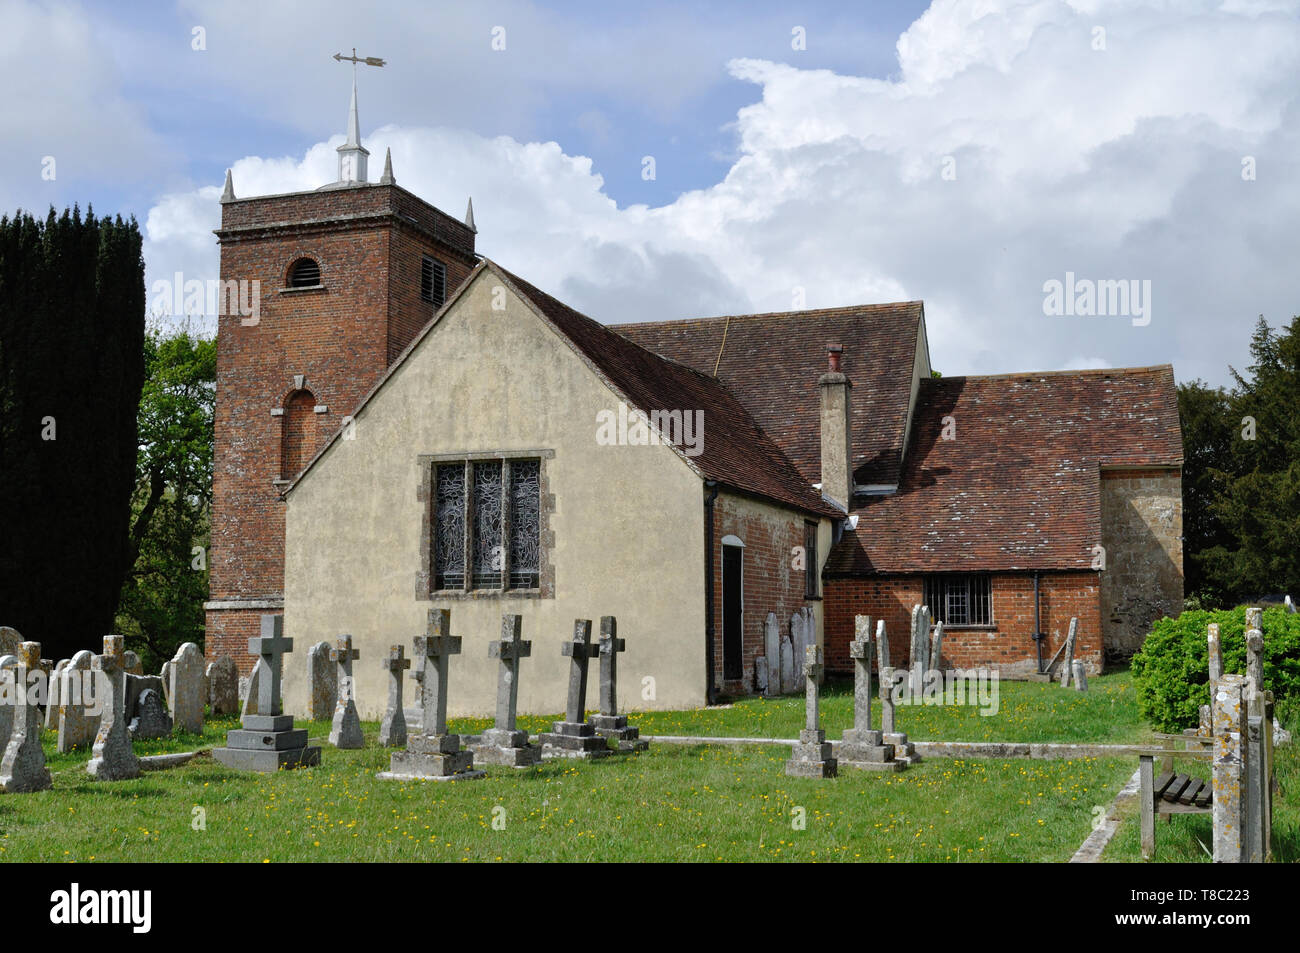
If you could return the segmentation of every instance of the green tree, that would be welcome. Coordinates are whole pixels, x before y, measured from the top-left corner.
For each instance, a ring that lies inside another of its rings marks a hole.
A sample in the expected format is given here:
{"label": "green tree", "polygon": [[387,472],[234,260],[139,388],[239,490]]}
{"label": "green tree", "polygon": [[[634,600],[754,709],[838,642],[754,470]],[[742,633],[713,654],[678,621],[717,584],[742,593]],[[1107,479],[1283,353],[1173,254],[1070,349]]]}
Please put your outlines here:
{"label": "green tree", "polygon": [[145,299],[141,236],[135,220],[101,219],[75,209],[40,220],[25,212],[0,218],[0,623],[16,627],[26,638],[42,642],[46,657],[59,657],[83,648],[95,648],[112,625],[122,581],[130,563],[129,504],[135,479],[138,404],[144,376],[143,348]]}
{"label": "green tree", "polygon": [[185,641],[202,642],[205,625],[203,603],[208,593],[207,556],[211,499],[216,365],[216,342],[196,336],[185,326],[167,334],[153,327],[144,340],[146,379],[139,406],[139,445],[136,484],[131,503],[132,520],[130,538],[132,568],[123,585],[117,624],[153,671]]}
{"label": "green tree", "polygon": [[1226,596],[1220,581],[1206,570],[1206,553],[1216,547],[1226,546],[1231,538],[1223,525],[1211,510],[1216,491],[1216,474],[1231,467],[1233,441],[1240,437],[1231,418],[1230,395],[1222,388],[1212,388],[1203,382],[1196,380],[1178,387],[1178,405],[1184,449],[1183,486],[1184,512],[1183,516],[1185,591],[1205,605],[1220,605]]}

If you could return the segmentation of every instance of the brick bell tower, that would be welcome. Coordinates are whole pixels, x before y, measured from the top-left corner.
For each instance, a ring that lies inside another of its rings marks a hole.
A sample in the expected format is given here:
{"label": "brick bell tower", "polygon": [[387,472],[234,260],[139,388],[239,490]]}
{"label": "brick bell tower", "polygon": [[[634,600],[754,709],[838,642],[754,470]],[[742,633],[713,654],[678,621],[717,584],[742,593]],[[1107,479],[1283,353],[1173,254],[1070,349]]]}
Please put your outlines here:
{"label": "brick bell tower", "polygon": [[395,184],[389,154],[378,183],[367,182],[368,151],[361,145],[354,77],[346,143],[338,149],[338,180],[314,191],[238,199],[227,171],[219,237],[221,282],[258,281],[260,286],[260,313],[219,315],[209,600],[206,609],[206,654],[210,660],[228,654],[246,671],[252,667],[246,640],[258,634],[260,614],[283,609],[285,511],[282,493],[476,264],[472,203],[462,223]]}

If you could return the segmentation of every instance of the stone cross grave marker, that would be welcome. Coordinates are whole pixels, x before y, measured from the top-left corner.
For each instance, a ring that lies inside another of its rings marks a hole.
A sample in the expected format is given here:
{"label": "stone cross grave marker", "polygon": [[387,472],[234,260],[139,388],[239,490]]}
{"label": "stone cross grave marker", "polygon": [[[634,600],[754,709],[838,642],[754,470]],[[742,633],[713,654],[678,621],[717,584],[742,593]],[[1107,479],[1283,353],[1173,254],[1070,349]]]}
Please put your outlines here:
{"label": "stone cross grave marker", "polygon": [[501,639],[488,644],[488,656],[499,660],[496,709],[494,726],[483,733],[479,743],[473,746],[476,761],[513,767],[524,768],[537,764],[541,759],[541,748],[528,744],[528,732],[517,729],[516,723],[520,662],[531,655],[531,642],[522,639],[522,615],[505,613],[502,618]]}
{"label": "stone cross grave marker", "polygon": [[92,747],[92,758],[87,765],[87,773],[97,779],[110,781],[136,778],[140,773],[139,761],[134,754],[125,717],[125,681],[123,637],[117,634],[103,637],[103,654],[93,657],[92,670],[101,674],[96,680],[97,694],[103,692],[101,721]]}
{"label": "stone cross grave marker", "polygon": [[[249,684],[249,697],[241,721],[242,728],[228,731],[226,747],[212,749],[213,757],[230,768],[268,773],[280,770],[319,765],[321,748],[307,746],[308,732],[304,729],[294,730],[292,716],[283,713],[281,692],[283,656],[293,651],[293,639],[283,636],[284,615],[261,615],[260,636],[248,639],[248,651],[258,657]],[[250,704],[255,702],[256,713],[249,711]]]}
{"label": "stone cross grave marker", "polygon": [[618,714],[617,687],[617,656],[626,649],[626,640],[617,636],[617,624],[615,616],[603,616],[601,620],[601,633],[597,648],[600,662],[599,681],[599,713],[591,716],[588,720],[598,734],[614,743],[619,753],[631,753],[648,749],[649,742],[639,738],[639,728],[629,725],[627,716]]}
{"label": "stone cross grave marker", "polygon": [[1214,684],[1223,674],[1223,665],[1219,623],[1209,623],[1207,637],[1208,649],[1209,682],[1212,690]]}
{"label": "stone cross grave marker", "polygon": [[1244,828],[1246,802],[1248,797],[1246,764],[1247,714],[1244,696],[1247,681],[1244,676],[1225,674],[1217,681],[1211,703],[1214,739],[1212,770],[1212,787],[1213,861],[1217,863],[1239,863],[1245,861],[1247,844]]}
{"label": "stone cross grave marker", "polygon": [[1245,638],[1247,650],[1245,674],[1250,681],[1247,690],[1247,704],[1249,714],[1257,717],[1262,715],[1264,686],[1263,681],[1263,661],[1264,639],[1262,631],[1262,608],[1248,608],[1246,614],[1246,629]]}
{"label": "stone cross grave marker", "polygon": [[339,749],[359,749],[364,747],[364,739],[354,698],[353,662],[361,657],[359,651],[353,647],[352,636],[345,634],[338,637],[335,647],[330,652],[330,659],[337,667],[339,691],[329,738],[330,743]]}
{"label": "stone cross grave marker", "polygon": [[44,726],[39,707],[38,693],[32,689],[28,675],[40,669],[41,644],[37,642],[21,642],[18,648],[17,663],[13,670],[15,692],[13,700],[16,704],[11,729],[0,760],[0,791],[7,793],[28,793],[47,789],[53,786],[40,741]]}
{"label": "stone cross grave marker", "polygon": [[415,655],[424,660],[424,676],[422,688],[422,733],[409,736],[406,750],[392,752],[390,756],[390,770],[375,776],[382,780],[401,780],[420,779],[440,781],[482,778],[486,772],[474,769],[474,754],[472,750],[462,750],[459,736],[447,733],[447,702],[448,668],[451,656],[461,654],[462,638],[450,635],[450,609],[429,609],[426,634],[415,637]]}
{"label": "stone cross grave marker", "polygon": [[871,637],[871,617],[864,615],[855,616],[855,638],[849,645],[849,655],[854,661],[854,726],[844,732],[837,758],[838,764],[871,770],[898,771],[906,767],[905,763],[894,760],[894,747],[883,743],[882,732],[871,728],[872,666],[874,647]]}
{"label": "stone cross grave marker", "polygon": [[882,725],[881,740],[883,746],[892,746],[892,757],[905,767],[919,762],[921,758],[915,751],[906,734],[898,730],[895,691],[907,683],[910,676],[906,670],[896,669],[889,665],[890,649],[885,622],[882,618],[877,624],[877,642],[881,658],[879,666],[880,684],[879,692],[882,708]]}
{"label": "stone cross grave marker", "polygon": [[579,619],[575,621],[573,638],[561,644],[562,655],[570,659],[565,721],[554,722],[552,733],[542,733],[539,737],[544,759],[563,757],[586,759],[602,757],[612,754],[605,738],[595,732],[595,727],[585,721],[585,711],[589,660],[599,652],[599,645],[591,642],[592,621]]}
{"label": "stone cross grave marker", "polygon": [[390,646],[389,654],[382,661],[382,666],[389,674],[389,686],[387,707],[380,726],[379,743],[387,747],[404,747],[407,742],[407,729],[403,707],[404,682],[405,672],[411,668],[411,660],[405,656],[405,647],[399,644]]}
{"label": "stone cross grave marker", "polygon": [[805,728],[800,732],[799,741],[794,745],[791,759],[785,763],[785,773],[790,776],[824,778],[835,777],[837,773],[837,761],[832,755],[832,745],[825,740],[825,733],[819,727],[819,712],[818,684],[822,674],[822,651],[816,644],[806,647],[802,674],[805,681]]}

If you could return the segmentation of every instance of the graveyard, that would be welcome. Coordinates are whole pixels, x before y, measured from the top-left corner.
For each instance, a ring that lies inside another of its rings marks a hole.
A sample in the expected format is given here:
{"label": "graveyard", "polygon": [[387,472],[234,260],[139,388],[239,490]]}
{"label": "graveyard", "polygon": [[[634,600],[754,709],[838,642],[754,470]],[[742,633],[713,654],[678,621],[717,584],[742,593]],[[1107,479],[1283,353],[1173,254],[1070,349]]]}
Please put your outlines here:
{"label": "graveyard", "polygon": [[[580,619],[562,649],[573,665],[567,711],[545,717],[514,712],[520,662],[532,649],[511,615],[490,651],[500,662],[499,708],[494,718],[447,719],[448,664],[460,647],[446,610],[431,612],[429,633],[414,640],[414,654],[428,659],[417,726],[407,728],[401,687],[411,660],[399,645],[381,662],[393,677],[388,713],[381,722],[359,720],[348,683],[355,653],[345,639],[328,651],[337,679],[333,709],[302,721],[279,711],[277,661],[294,648],[272,615],[250,647],[263,653],[239,717],[227,698],[205,707],[184,689],[187,649],[168,670],[171,705],[149,716],[173,724],[142,738],[124,728],[126,698],[135,679],[119,637],[109,637],[90,669],[117,675],[92,745],[67,743],[72,714],[64,685],[62,733],[47,729],[34,706],[26,708],[26,731],[11,729],[0,784],[12,779],[18,749],[33,760],[30,738],[38,736],[43,761],[29,790],[0,795],[0,860],[77,862],[686,861],[1062,862],[1073,858],[1134,773],[1136,758],[1104,747],[1123,745],[1140,752],[1159,739],[1139,714],[1131,674],[1122,670],[1088,679],[1086,691],[1054,681],[1002,682],[997,712],[950,704],[892,706],[863,679],[817,682],[819,650],[807,648],[804,694],[748,697],[705,709],[586,714],[588,669],[595,667],[605,712],[619,708],[608,676],[622,646],[613,618],[603,618],[595,641],[592,623]],[[1209,814],[1181,814],[1159,824],[1159,860],[1208,862],[1213,828]],[[1117,809],[1118,830],[1097,859],[1120,862],[1143,859],[1141,812],[1132,800]],[[1272,800],[1274,861],[1300,860],[1300,807],[1284,794]],[[1300,790],[1300,759],[1288,743],[1275,748],[1274,771],[1282,792]],[[863,616],[856,658],[869,663],[876,643]],[[23,642],[16,669],[35,667],[39,646]],[[948,749],[957,741],[987,749],[964,757]],[[905,744],[909,763],[881,768]],[[1209,781],[1208,762],[1188,769]],[[989,757],[999,744],[1018,756]]]}

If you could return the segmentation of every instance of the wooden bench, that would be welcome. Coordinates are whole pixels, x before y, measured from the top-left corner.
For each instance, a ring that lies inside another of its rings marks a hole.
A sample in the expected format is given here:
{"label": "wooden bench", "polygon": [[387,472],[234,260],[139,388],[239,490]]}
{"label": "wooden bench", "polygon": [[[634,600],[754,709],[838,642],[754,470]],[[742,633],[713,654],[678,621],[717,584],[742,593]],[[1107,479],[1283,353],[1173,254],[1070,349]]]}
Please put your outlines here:
{"label": "wooden bench", "polygon": [[[1143,860],[1152,858],[1155,848],[1155,817],[1164,815],[1167,822],[1173,814],[1201,814],[1212,812],[1212,782],[1174,772],[1174,757],[1208,763],[1212,760],[1212,739],[1191,735],[1169,735],[1157,734],[1160,745],[1140,752],[1140,789],[1141,849]],[[1155,777],[1155,760],[1158,756],[1162,761],[1162,773]],[[1187,745],[1187,750],[1178,750],[1173,746],[1180,741]]]}

